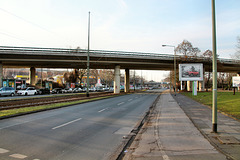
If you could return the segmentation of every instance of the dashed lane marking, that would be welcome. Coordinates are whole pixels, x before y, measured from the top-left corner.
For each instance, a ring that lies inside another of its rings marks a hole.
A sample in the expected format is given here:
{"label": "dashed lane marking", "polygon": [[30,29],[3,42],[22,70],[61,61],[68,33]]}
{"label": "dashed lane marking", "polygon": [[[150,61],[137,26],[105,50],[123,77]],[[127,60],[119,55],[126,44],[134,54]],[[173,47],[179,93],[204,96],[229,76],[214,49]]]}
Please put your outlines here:
{"label": "dashed lane marking", "polygon": [[127,100],[130,101],[132,101],[132,99]]}
{"label": "dashed lane marking", "polygon": [[100,113],[108,109],[109,108],[104,108],[104,109],[97,111]]}
{"label": "dashed lane marking", "polygon": [[65,126],[80,120],[83,118],[79,118],[74,120],[63,124],[52,128],[54,130]]}
{"label": "dashed lane marking", "polygon": [[121,105],[125,103],[126,102],[120,102],[122,103],[118,103],[117,105]]}
{"label": "dashed lane marking", "polygon": [[2,148],[0,148],[0,154],[6,153],[10,151]]}
{"label": "dashed lane marking", "polygon": [[19,159],[23,159],[28,157],[27,156],[20,154],[13,154],[11,155],[9,156],[11,157]]}

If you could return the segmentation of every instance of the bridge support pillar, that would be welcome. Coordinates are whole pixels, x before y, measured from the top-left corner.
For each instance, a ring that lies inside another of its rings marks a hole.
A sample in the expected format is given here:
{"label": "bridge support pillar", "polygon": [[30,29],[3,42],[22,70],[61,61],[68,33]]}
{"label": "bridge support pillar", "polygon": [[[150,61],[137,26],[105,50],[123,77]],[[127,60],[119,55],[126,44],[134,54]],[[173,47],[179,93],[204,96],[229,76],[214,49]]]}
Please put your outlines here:
{"label": "bridge support pillar", "polygon": [[199,81],[199,91],[204,91],[205,89],[204,85],[205,87],[205,84],[204,79],[203,81]]}
{"label": "bridge support pillar", "polygon": [[187,91],[191,91],[191,81],[187,81]]}
{"label": "bridge support pillar", "polygon": [[2,83],[3,76],[3,66],[1,61],[0,64],[0,87],[2,87],[2,86],[3,81]]}
{"label": "bridge support pillar", "polygon": [[129,75],[129,69],[125,69],[125,92],[128,93],[129,91],[130,82]]}
{"label": "bridge support pillar", "polygon": [[203,64],[203,81],[200,81],[200,85],[199,90],[201,91],[205,91],[205,68]]}
{"label": "bridge support pillar", "polygon": [[30,79],[30,83],[31,85],[35,85],[35,81],[37,81],[35,79],[36,75],[36,71],[35,67],[31,67],[30,69],[30,73],[29,77]]}
{"label": "bridge support pillar", "polygon": [[115,66],[114,75],[114,93],[120,93],[120,65],[116,65],[118,66]]}

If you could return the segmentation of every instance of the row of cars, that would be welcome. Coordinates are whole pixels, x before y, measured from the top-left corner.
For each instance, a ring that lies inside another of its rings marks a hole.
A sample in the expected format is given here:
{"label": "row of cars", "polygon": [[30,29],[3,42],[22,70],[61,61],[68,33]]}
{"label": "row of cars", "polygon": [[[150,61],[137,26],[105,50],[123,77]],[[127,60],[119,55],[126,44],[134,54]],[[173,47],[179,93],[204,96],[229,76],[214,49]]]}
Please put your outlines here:
{"label": "row of cars", "polygon": [[19,90],[16,91],[14,88],[10,87],[1,87],[0,90],[0,96],[7,96],[22,95],[27,95],[25,96],[30,95],[45,94],[50,94],[50,90],[48,88],[44,88],[36,90],[34,87],[29,87]]}
{"label": "row of cars", "polygon": [[[48,94],[53,93],[51,94],[68,93],[75,93],[86,92],[87,89],[85,88],[64,88],[66,89],[59,88],[55,88],[51,91],[47,88],[36,89],[33,87],[29,87],[19,90],[15,90],[14,88],[10,87],[4,87],[0,88],[0,96],[7,96],[22,95],[26,95],[24,96],[31,95],[44,94]],[[89,88],[89,91],[92,92],[110,91],[114,90],[112,89],[114,88],[105,88],[95,87],[93,88]]]}
{"label": "row of cars", "polygon": [[[52,90],[52,94],[67,93],[75,93],[86,92],[87,90],[87,88],[64,88],[66,89],[59,88],[55,88]],[[97,87],[91,87],[93,88],[89,88],[90,93],[91,92],[95,92],[108,91],[113,91],[113,88],[109,88]]]}

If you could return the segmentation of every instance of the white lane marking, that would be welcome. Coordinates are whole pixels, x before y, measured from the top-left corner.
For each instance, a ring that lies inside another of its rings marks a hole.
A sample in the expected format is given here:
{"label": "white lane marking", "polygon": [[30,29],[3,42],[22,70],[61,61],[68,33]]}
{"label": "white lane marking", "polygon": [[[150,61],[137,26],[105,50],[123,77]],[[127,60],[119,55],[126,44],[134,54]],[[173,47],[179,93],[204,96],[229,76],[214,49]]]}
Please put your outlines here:
{"label": "white lane marking", "polygon": [[137,99],[139,97],[134,97]]}
{"label": "white lane marking", "polygon": [[8,156],[19,159],[23,159],[27,157],[27,156],[20,154],[13,154]]}
{"label": "white lane marking", "polygon": [[61,125],[57,126],[51,129],[53,129],[54,130],[58,128],[60,128],[75,122],[81,120],[83,118],[80,118],[76,119],[72,121],[65,123]]}
{"label": "white lane marking", "polygon": [[132,99],[127,100],[130,101],[132,101]]}
{"label": "white lane marking", "polygon": [[0,154],[9,152],[9,150],[8,150],[1,148],[0,149]]}
{"label": "white lane marking", "polygon": [[118,103],[117,105],[121,105],[125,103],[126,102],[120,102],[122,103]]}
{"label": "white lane marking", "polygon": [[104,109],[97,111],[100,113],[108,109],[109,108],[104,108]]}

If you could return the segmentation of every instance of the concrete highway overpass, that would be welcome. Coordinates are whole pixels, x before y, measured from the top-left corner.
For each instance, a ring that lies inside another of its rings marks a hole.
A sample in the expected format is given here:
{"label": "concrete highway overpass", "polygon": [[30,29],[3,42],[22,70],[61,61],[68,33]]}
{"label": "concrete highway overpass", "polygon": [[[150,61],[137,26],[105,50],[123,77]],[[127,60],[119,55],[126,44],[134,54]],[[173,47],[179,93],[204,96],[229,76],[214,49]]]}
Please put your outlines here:
{"label": "concrete highway overpass", "polygon": [[[53,48],[44,48],[22,47],[18,47],[0,46],[0,77],[2,77],[2,68],[30,68],[33,76],[36,68],[75,68],[82,69],[87,68],[87,50],[83,49],[75,49]],[[117,75],[120,68],[126,70],[126,74],[129,74],[129,69],[140,70],[173,70],[174,64],[174,56],[167,54],[148,53],[136,52],[114,51],[98,50],[90,50],[90,69],[115,69]],[[240,73],[240,62],[232,59],[218,59],[218,72],[231,72]],[[209,71],[212,61],[208,59],[203,57],[193,58],[185,58],[184,56],[176,55],[177,63],[203,63],[205,71]]]}

